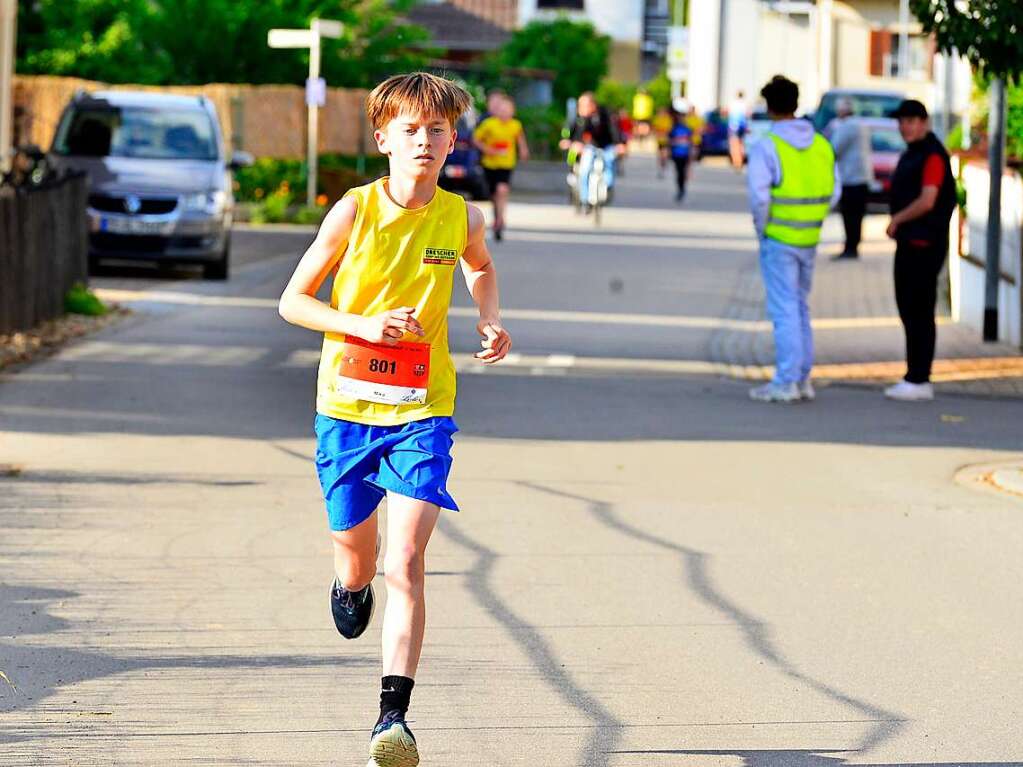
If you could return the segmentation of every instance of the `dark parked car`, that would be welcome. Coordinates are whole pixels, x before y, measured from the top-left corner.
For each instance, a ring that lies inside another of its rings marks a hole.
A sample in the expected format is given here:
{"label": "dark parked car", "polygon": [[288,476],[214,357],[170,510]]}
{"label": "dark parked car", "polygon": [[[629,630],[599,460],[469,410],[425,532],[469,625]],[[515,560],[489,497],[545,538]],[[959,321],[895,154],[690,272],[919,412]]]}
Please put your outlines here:
{"label": "dark parked car", "polygon": [[473,142],[472,138],[476,125],[473,115],[464,115],[456,125],[457,137],[453,151],[447,158],[439,179],[439,185],[446,190],[467,193],[474,199],[481,200],[489,197],[489,192],[484,172],[480,162],[480,152]]}
{"label": "dark parked car", "polygon": [[906,145],[898,129],[898,121],[890,118],[862,119],[870,134],[871,158],[874,180],[870,185],[868,199],[870,203],[887,206],[889,201],[891,179],[900,156],[906,150]]}
{"label": "dark parked car", "polygon": [[853,115],[858,117],[881,118],[888,117],[905,97],[903,93],[894,91],[851,89],[832,89],[824,93],[818,106],[811,119],[817,132],[825,132],[828,125],[837,115],[837,107],[840,101],[847,100],[852,105]]}
{"label": "dark parked car", "polygon": [[729,155],[729,143],[728,122],[719,109],[715,109],[705,114],[700,149],[700,156],[719,155]]}
{"label": "dark parked car", "polygon": [[229,269],[231,228],[234,204],[230,170],[252,163],[252,157],[240,151],[227,159],[214,106],[207,98],[136,92],[77,93],[62,115],[49,156],[55,167],[86,171],[90,182],[88,209],[90,265],[106,258],[202,263],[206,278],[227,279]]}

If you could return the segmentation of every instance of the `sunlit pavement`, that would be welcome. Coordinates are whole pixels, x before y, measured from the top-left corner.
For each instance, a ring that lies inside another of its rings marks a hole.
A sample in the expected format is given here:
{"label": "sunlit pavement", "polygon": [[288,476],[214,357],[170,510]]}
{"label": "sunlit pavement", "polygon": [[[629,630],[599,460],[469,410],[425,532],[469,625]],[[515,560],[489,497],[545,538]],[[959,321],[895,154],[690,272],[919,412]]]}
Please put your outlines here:
{"label": "sunlit pavement", "polygon": [[[1023,763],[1021,666],[1023,500],[984,481],[1020,461],[1023,402],[960,394],[908,405],[886,402],[876,386],[824,385],[815,403],[779,407],[752,403],[730,366],[762,367],[762,360],[725,354],[766,331],[749,272],[755,256],[737,174],[702,167],[682,209],[641,158],[633,158],[618,197],[599,229],[553,196],[524,198],[510,210],[508,238],[494,247],[517,358],[485,373],[468,357],[477,344],[467,298],[458,288],[450,338],[461,374],[453,492],[464,512],[445,515],[430,550],[428,642],[410,713],[426,765],[670,766],[978,765]],[[0,751],[3,765],[120,764],[363,765],[378,692],[379,619],[359,642],[340,640],[326,611],[331,555],[312,464],[311,421],[317,337],[278,320],[274,301],[309,234],[287,235],[240,263],[229,283],[116,273],[97,281],[137,309],[130,320],[0,380],[0,605]],[[844,334],[899,331],[881,298],[871,311],[817,311],[824,365]]]}

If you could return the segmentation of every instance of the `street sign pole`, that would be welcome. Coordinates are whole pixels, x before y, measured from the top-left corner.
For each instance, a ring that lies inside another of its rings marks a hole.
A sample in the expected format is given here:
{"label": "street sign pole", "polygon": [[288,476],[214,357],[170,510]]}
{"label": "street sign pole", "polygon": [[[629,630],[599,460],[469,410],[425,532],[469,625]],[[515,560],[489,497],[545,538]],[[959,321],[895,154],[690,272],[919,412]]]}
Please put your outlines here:
{"label": "street sign pole", "polygon": [[325,102],[325,85],[320,78],[321,60],[321,38],[339,38],[343,31],[343,25],[339,21],[315,19],[311,22],[310,29],[271,29],[268,34],[268,45],[272,48],[307,48],[309,52],[309,76],[306,83],[306,98],[308,117],[307,132],[307,206],[315,206],[318,166],[318,110]]}
{"label": "street sign pole", "polygon": [[17,8],[16,0],[0,0],[0,172],[5,172],[10,169],[11,158],[13,97],[13,74],[15,55]]}
{"label": "street sign pole", "polygon": [[312,37],[309,60],[309,79],[307,87],[308,122],[307,171],[307,206],[311,207],[315,205],[318,168],[318,116],[319,106],[316,99],[309,93],[320,76],[320,54],[321,50],[319,30],[317,20],[313,20],[312,25]]}

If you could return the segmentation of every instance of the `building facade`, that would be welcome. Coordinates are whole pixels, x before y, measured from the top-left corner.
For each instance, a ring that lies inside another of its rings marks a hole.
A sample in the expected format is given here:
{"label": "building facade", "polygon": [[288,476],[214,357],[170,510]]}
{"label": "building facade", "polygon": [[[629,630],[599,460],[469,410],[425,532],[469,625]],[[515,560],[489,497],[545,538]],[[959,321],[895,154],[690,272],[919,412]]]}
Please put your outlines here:
{"label": "building facade", "polygon": [[432,46],[444,49],[444,58],[455,61],[472,61],[500,47],[514,30],[536,20],[553,19],[563,15],[571,18],[590,21],[598,31],[610,37],[612,42],[608,76],[626,82],[640,81],[642,69],[646,0],[421,0],[406,14],[408,19],[427,28],[433,35]]}
{"label": "building facade", "polygon": [[963,60],[937,54],[932,40],[923,34],[919,23],[905,12],[905,5],[898,0],[702,0],[690,3],[691,72],[686,95],[702,110],[728,103],[741,89],[752,103],[764,82],[781,73],[800,84],[802,112],[813,111],[822,93],[834,87],[894,91],[922,101],[936,114],[936,126],[944,125],[947,116],[960,115],[967,109],[971,86],[970,68]]}

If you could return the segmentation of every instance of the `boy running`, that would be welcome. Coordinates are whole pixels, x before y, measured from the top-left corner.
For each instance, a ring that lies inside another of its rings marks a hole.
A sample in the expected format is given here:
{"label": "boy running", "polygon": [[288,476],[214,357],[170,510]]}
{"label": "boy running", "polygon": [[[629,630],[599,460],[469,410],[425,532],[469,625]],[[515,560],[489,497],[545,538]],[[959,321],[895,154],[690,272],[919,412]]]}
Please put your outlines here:
{"label": "boy running", "polygon": [[492,114],[481,122],[474,132],[474,142],[483,155],[481,161],[490,191],[494,209],[493,231],[496,241],[502,239],[512,173],[519,159],[524,162],[528,160],[529,152],[522,124],[514,116],[515,106],[513,101],[508,95],[500,94],[494,98],[491,106]]}
{"label": "boy running", "polygon": [[[389,158],[390,176],[349,191],[326,216],[316,238],[299,263],[280,300],[280,314],[288,322],[325,333],[318,376],[315,430],[317,439],[316,466],[323,491],[333,543],[335,577],[329,593],[336,629],[349,640],[362,635],[373,615],[379,502],[386,496],[388,536],[384,563],[388,597],[382,625],[383,671],[380,713],[371,735],[369,767],[413,767],[420,762],[416,742],[405,720],[422,646],[425,621],[424,553],[442,508],[458,511],[446,489],[454,424],[455,372],[448,348],[447,317],[456,262],[479,309],[482,350],[474,356],[489,365],[506,357],[512,341],[501,325],[496,274],[485,244],[483,213],[458,196],[437,188],[439,173],[455,142],[454,124],[471,103],[468,94],[455,84],[430,74],[416,73],[389,78],[368,95],[367,110],[379,150]],[[334,276],[329,306],[315,297],[321,284],[332,271]]]}
{"label": "boy running", "polygon": [[694,132],[685,116],[676,112],[674,116],[674,122],[669,134],[670,151],[676,171],[677,190],[675,200],[680,203],[684,200],[689,173],[690,161],[695,151]]}

